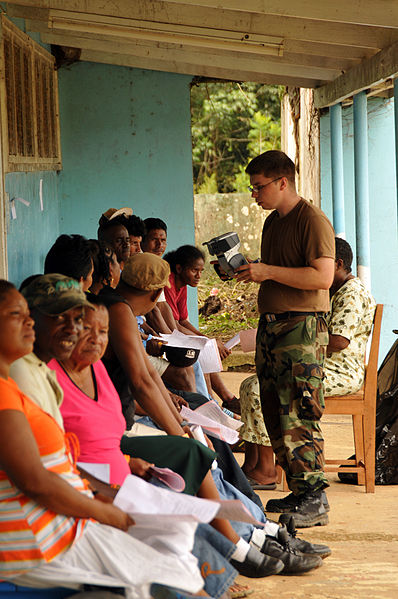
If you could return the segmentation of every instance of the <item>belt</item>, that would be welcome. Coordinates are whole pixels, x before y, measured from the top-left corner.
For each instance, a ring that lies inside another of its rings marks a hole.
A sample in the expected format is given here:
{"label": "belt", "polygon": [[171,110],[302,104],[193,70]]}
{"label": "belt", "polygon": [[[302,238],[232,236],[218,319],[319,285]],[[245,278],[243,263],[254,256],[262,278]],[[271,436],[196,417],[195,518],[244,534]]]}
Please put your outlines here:
{"label": "belt", "polygon": [[296,317],[303,316],[318,316],[323,317],[325,312],[308,312],[288,311],[290,312],[278,313],[266,313],[261,315],[261,318],[264,318],[268,323],[277,321],[286,320]]}

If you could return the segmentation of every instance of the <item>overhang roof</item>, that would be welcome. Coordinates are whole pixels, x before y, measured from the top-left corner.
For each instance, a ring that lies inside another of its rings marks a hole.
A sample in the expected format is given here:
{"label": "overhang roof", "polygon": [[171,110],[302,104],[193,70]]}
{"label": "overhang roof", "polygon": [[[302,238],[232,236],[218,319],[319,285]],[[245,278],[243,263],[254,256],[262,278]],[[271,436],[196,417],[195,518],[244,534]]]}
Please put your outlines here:
{"label": "overhang roof", "polygon": [[8,15],[25,18],[27,31],[39,32],[44,43],[81,48],[81,60],[113,64],[213,78],[315,88],[315,103],[320,108],[348,98],[355,92],[388,84],[398,73],[398,0],[121,0],[17,0],[8,2]]}

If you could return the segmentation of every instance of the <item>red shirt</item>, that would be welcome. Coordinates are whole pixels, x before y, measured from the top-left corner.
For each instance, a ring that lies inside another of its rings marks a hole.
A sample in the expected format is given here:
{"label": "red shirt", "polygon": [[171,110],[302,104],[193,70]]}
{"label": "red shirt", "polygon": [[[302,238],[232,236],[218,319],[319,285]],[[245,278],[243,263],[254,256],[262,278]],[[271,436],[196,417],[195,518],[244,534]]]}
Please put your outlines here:
{"label": "red shirt", "polygon": [[169,282],[172,287],[165,287],[164,290],[166,301],[171,308],[174,318],[178,321],[184,320],[188,319],[187,300],[187,286],[185,285],[178,291],[176,287],[175,278],[175,274],[171,273],[169,277]]}

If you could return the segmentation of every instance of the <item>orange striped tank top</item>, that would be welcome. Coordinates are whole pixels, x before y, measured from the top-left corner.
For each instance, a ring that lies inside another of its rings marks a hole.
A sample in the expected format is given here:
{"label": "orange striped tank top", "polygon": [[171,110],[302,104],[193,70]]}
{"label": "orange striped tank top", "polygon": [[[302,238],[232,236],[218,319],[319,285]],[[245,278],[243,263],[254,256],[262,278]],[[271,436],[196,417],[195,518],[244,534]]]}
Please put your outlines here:
{"label": "orange striped tank top", "polygon": [[[50,561],[71,546],[75,539],[79,538],[87,521],[61,515],[51,511],[24,495],[14,484],[5,471],[0,470],[0,578],[7,578]],[[0,379],[0,410],[16,410],[24,413],[30,425],[38,447],[42,463],[45,468],[56,473],[78,490],[85,492],[84,483],[75,471],[65,449],[64,433],[53,418],[42,410],[21,391],[12,379]]]}

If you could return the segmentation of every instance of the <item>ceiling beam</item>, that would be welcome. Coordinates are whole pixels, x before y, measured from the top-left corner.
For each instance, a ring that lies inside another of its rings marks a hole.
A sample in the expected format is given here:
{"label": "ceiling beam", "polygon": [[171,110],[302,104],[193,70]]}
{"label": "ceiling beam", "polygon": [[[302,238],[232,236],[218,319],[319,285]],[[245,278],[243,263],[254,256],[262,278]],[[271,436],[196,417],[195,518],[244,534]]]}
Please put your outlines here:
{"label": "ceiling beam", "polygon": [[398,77],[398,43],[396,43],[354,67],[333,81],[320,87],[314,91],[314,103],[317,108],[321,108],[335,104],[359,92],[369,88],[382,82],[390,78]]}
{"label": "ceiling beam", "polygon": [[294,17],[315,20],[333,21],[342,23],[361,24],[385,27],[398,27],[398,2],[394,0],[333,0],[333,2],[327,2],[320,0],[247,0],[243,2],[239,0],[168,0],[179,5],[187,4],[194,6],[217,7],[223,9],[238,10],[255,13]]}
{"label": "ceiling beam", "polygon": [[[294,64],[284,64],[279,62],[273,57],[246,55],[241,52],[228,52],[224,51],[216,54],[212,51],[205,51],[201,48],[187,48],[182,45],[174,46],[144,42],[131,39],[131,41],[112,39],[100,39],[87,36],[79,36],[51,31],[47,33],[41,33],[41,38],[44,43],[56,44],[112,54],[130,55],[135,58],[135,65],[142,66],[136,62],[140,59],[151,59],[161,61],[170,65],[171,72],[181,72],[176,70],[179,63],[190,66],[189,74],[198,75],[201,67],[208,68],[214,67],[228,71],[226,78],[230,78],[234,69],[251,75],[248,80],[263,81],[268,77],[278,77],[278,81],[283,81],[285,77],[291,81],[296,80],[307,81],[307,88],[309,80],[330,81],[335,77],[336,71],[323,68],[301,66]],[[30,29],[30,22],[26,23]]]}
{"label": "ceiling beam", "polygon": [[[108,3],[101,0],[11,0],[8,5],[16,5],[76,12],[83,14],[101,15],[177,24],[196,27],[201,24],[207,28],[221,28],[227,31],[237,31],[243,34],[262,34],[267,31],[273,36],[313,42],[340,44],[380,49],[398,40],[398,29],[350,24],[255,13],[238,10],[221,9],[175,3],[163,0],[114,0]],[[21,9],[19,16],[24,16],[24,9]]]}
{"label": "ceiling beam", "polygon": [[82,50],[81,56],[81,60],[93,62],[132,67],[142,69],[170,72],[194,76],[198,76],[231,81],[252,81],[272,85],[284,84],[293,86],[306,87],[313,87],[317,85],[317,80],[299,79],[293,79],[289,77],[282,77],[265,74],[260,75],[245,71],[241,71],[235,68],[230,70],[216,67],[209,65],[193,66],[182,62],[175,63],[148,58],[147,59],[139,58],[130,55],[114,54],[100,51]]}

